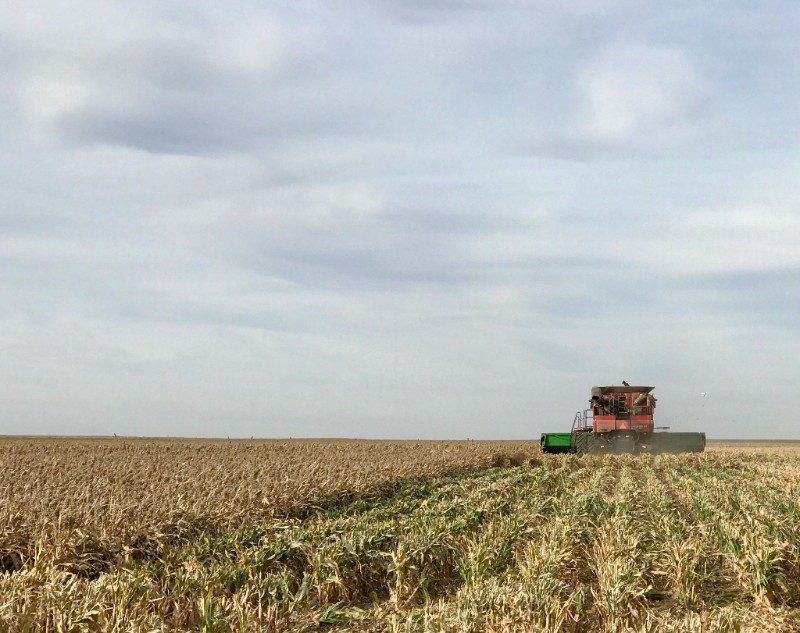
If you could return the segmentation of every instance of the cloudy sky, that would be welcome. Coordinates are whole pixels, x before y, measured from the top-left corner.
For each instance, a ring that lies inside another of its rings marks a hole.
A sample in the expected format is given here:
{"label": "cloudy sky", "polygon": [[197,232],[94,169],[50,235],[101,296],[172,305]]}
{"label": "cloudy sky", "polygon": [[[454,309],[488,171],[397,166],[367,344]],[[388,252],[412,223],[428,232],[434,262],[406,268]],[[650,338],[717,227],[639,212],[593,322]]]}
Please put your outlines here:
{"label": "cloudy sky", "polygon": [[183,435],[527,438],[546,430],[566,430],[594,385],[626,381],[657,385],[659,422],[678,430],[705,430],[712,437],[800,437],[796,414],[800,377],[800,8],[794,1],[720,2],[412,0],[297,2],[4,2],[0,10],[0,433]]}

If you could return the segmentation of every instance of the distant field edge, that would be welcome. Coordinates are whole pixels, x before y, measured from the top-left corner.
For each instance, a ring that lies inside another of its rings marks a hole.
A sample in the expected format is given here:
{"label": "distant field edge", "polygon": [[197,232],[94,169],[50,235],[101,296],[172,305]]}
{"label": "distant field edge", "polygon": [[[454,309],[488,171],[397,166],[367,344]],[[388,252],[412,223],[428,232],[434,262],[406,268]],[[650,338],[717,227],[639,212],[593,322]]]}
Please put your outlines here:
{"label": "distant field edge", "polygon": [[59,435],[37,434],[0,434],[0,440],[9,439],[54,439],[125,440],[183,440],[187,441],[204,440],[235,441],[304,441],[327,442],[407,442],[430,443],[452,442],[499,443],[517,442],[519,443],[532,442],[539,443],[539,437],[506,439],[502,438],[485,439],[469,438],[378,438],[291,436],[285,437],[265,437],[253,436],[249,437],[207,436],[169,436],[103,435]]}

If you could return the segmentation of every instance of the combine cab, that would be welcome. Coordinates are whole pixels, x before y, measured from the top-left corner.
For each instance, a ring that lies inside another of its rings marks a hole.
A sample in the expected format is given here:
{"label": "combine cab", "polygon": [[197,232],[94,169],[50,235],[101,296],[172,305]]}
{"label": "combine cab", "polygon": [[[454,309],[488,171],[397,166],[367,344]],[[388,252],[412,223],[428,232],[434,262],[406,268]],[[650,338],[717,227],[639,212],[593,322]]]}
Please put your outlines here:
{"label": "combine cab", "polygon": [[654,425],[654,412],[656,401],[652,394],[654,387],[642,386],[632,386],[625,384],[621,386],[592,387],[590,408],[576,414],[570,433],[542,433],[541,441],[542,451],[550,453],[667,453],[700,452],[704,451],[706,440],[704,433],[680,433],[656,432]]}

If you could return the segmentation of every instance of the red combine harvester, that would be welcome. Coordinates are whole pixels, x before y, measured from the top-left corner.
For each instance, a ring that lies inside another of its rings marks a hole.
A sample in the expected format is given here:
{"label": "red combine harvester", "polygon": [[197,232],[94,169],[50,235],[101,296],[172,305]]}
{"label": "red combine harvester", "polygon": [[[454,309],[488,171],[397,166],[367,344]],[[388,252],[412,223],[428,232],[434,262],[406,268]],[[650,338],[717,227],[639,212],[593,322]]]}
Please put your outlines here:
{"label": "red combine harvester", "polygon": [[654,387],[625,385],[593,387],[591,391],[590,408],[577,412],[570,433],[542,433],[541,446],[546,453],[660,453],[703,452],[706,442],[705,433],[681,433],[657,432],[654,423],[654,413],[656,401],[652,394]]}

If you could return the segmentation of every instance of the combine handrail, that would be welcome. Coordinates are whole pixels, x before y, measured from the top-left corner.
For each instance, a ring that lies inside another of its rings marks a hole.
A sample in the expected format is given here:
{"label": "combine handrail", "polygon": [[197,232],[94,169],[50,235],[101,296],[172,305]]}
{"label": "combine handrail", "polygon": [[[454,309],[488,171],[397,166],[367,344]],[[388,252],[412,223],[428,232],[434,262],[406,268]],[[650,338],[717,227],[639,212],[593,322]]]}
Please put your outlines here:
{"label": "combine handrail", "polygon": [[571,448],[573,451],[576,447],[576,427],[580,422],[579,430],[584,431],[591,427],[588,426],[588,413],[589,409],[584,409],[586,410],[576,412],[571,429]]}

